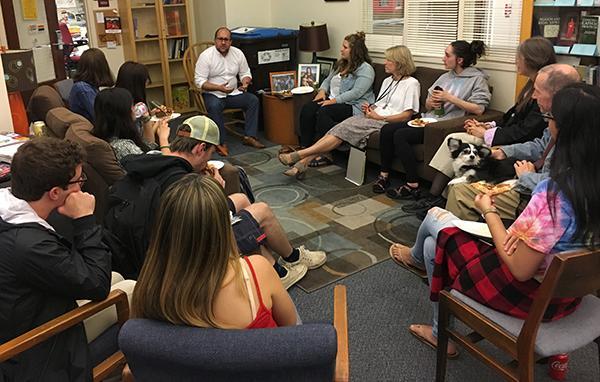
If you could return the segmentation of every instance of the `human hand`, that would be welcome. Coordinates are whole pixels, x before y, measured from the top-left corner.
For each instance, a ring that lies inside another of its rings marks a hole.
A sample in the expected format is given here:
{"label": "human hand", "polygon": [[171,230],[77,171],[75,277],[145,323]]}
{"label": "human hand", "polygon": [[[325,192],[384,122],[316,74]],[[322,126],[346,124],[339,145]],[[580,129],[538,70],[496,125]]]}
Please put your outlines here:
{"label": "human hand", "polygon": [[384,118],[377,113],[374,108],[370,108],[366,111],[365,116],[367,118],[377,120],[383,120]]}
{"label": "human hand", "polygon": [[520,178],[523,174],[528,173],[532,173],[536,172],[536,170],[534,164],[528,161],[517,161],[514,165],[515,172],[518,178]]}
{"label": "human hand", "polygon": [[431,97],[433,101],[439,104],[446,102],[451,102],[453,95],[450,93],[444,90],[433,90],[432,93]]}
{"label": "human hand", "polygon": [[466,126],[467,133],[473,136],[483,139],[485,134],[486,128],[479,124],[473,124],[467,127]]}
{"label": "human hand", "polygon": [[161,145],[162,147],[163,143],[168,144],[168,140],[170,133],[170,129],[168,123],[169,118],[162,118],[161,120],[157,122],[157,127],[156,132],[158,136],[160,145]]}
{"label": "human hand", "polygon": [[58,207],[57,212],[62,215],[72,219],[76,219],[93,214],[95,207],[95,197],[91,194],[81,191],[77,191],[69,194],[65,200],[65,202],[62,206]]}
{"label": "human hand", "polygon": [[316,95],[313,100],[313,101],[317,102],[318,101],[325,100],[326,98],[326,94],[324,90],[320,90]]}
{"label": "human hand", "polygon": [[333,99],[329,99],[318,102],[321,107],[336,104],[337,102],[334,97]]}
{"label": "human hand", "polygon": [[512,255],[515,251],[520,240],[519,237],[518,237],[509,230],[508,232],[507,230],[507,235],[503,243],[503,248],[507,255]]}
{"label": "human hand", "polygon": [[501,160],[506,159],[506,154],[501,150],[503,149],[492,149],[491,157],[497,160]]}
{"label": "human hand", "polygon": [[365,102],[361,106],[361,111],[366,114],[369,110],[371,107],[371,105],[370,104]]}
{"label": "human hand", "polygon": [[228,94],[232,92],[234,89],[233,87],[229,87],[227,82],[220,85],[218,90],[220,91]]}
{"label": "human hand", "polygon": [[474,202],[476,209],[481,213],[486,210],[493,207],[495,205],[491,196],[487,194],[477,194],[475,197]]}
{"label": "human hand", "polygon": [[216,168],[214,168],[211,175],[224,189],[225,185],[225,181],[220,174],[218,169]]}

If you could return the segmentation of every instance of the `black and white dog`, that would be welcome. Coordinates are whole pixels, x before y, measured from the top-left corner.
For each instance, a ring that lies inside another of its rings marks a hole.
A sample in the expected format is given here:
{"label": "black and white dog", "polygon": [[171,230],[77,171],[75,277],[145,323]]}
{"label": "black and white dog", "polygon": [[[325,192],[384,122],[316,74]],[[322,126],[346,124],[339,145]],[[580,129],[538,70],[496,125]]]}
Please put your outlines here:
{"label": "black and white dog", "polygon": [[466,182],[470,183],[482,180],[492,183],[500,182],[514,177],[515,173],[512,160],[497,160],[491,157],[491,149],[486,146],[476,145],[464,142],[460,139],[448,138],[447,143],[453,159],[453,169],[456,177],[449,183],[453,184]]}

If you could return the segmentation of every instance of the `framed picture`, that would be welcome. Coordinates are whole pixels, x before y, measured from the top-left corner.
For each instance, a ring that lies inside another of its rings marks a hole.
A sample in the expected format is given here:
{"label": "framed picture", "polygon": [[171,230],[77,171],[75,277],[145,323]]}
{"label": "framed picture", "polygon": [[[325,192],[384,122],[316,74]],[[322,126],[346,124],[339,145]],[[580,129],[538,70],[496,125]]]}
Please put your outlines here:
{"label": "framed picture", "polygon": [[320,78],[320,64],[298,64],[298,86],[308,86],[312,87],[316,86],[319,82]]}
{"label": "framed picture", "polygon": [[273,93],[279,93],[288,92],[292,90],[296,85],[296,71],[283,71],[281,72],[272,72],[269,74],[271,91]]}
{"label": "framed picture", "polygon": [[325,57],[317,57],[317,62],[320,66],[320,76],[321,80],[324,80],[330,73],[333,68],[333,66],[337,61],[337,59]]}

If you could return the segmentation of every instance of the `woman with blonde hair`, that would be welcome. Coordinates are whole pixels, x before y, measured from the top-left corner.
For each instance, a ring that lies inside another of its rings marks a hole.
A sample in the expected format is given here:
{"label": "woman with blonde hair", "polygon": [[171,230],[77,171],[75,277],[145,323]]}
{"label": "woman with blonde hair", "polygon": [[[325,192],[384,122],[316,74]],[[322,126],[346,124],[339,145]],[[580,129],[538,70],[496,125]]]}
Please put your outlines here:
{"label": "woman with blonde hair", "polygon": [[416,70],[410,50],[404,46],[394,46],[385,51],[385,72],[391,75],[383,81],[378,97],[373,105],[365,101],[361,106],[362,114],[353,116],[346,119],[329,130],[326,135],[310,147],[288,154],[281,154],[278,159],[285,164],[293,167],[283,173],[286,175],[300,179],[304,176],[308,163],[319,155],[330,151],[345,142],[362,149],[366,147],[369,136],[380,129],[389,122],[400,122],[410,120],[419,110],[420,85],[418,81],[411,76]]}
{"label": "woman with blonde hair", "polygon": [[132,304],[133,317],[154,319],[180,325],[229,329],[260,328],[295,325],[297,321],[294,305],[270,263],[261,256],[240,257],[233,235],[231,218],[223,190],[217,182],[210,177],[197,174],[189,174],[176,182],[162,195],[152,240],[133,295]]}

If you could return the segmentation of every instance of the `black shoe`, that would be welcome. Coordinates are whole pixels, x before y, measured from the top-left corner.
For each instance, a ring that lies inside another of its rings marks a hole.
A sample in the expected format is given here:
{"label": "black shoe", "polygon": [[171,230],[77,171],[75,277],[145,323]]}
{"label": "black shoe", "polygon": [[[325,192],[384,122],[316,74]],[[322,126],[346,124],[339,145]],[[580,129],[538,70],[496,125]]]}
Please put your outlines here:
{"label": "black shoe", "polygon": [[405,183],[397,188],[392,188],[387,190],[386,195],[391,198],[394,199],[408,200],[411,199],[418,200],[422,197],[421,194],[421,187],[412,187]]}
{"label": "black shoe", "polygon": [[385,177],[381,175],[379,175],[375,182],[373,184],[372,189],[374,193],[376,193],[380,194],[386,192],[386,189],[390,186],[390,182],[389,177]]}
{"label": "black shoe", "polygon": [[442,209],[445,205],[446,201],[443,197],[439,196],[431,196],[416,202],[402,207],[402,211],[409,213],[427,212],[431,208],[435,206],[442,207]]}

